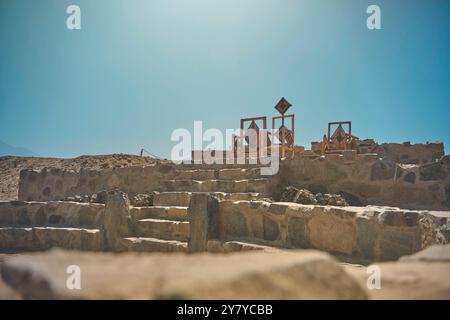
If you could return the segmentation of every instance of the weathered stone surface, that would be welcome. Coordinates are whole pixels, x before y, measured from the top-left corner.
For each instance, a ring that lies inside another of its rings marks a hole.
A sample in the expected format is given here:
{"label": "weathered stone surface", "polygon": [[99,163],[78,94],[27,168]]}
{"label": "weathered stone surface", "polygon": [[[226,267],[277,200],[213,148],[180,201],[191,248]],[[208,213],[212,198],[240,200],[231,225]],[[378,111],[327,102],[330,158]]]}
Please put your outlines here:
{"label": "weathered stone surface", "polygon": [[123,251],[146,252],[163,252],[167,253],[180,252],[188,252],[188,246],[187,242],[183,242],[174,240],[168,240],[153,238],[131,237],[121,239],[120,243],[117,248],[117,251]]}
{"label": "weathered stone surface", "polygon": [[139,194],[133,197],[132,198],[130,201],[131,205],[136,207],[140,207],[153,206],[154,193],[151,194]]}
{"label": "weathered stone surface", "polygon": [[122,238],[127,237],[131,235],[131,224],[130,205],[128,197],[124,192],[117,190],[113,190],[108,192],[105,210],[104,225],[105,234],[107,243],[107,247],[111,250],[114,250],[119,245]]}
{"label": "weathered stone surface", "polygon": [[438,162],[426,165],[420,167],[419,171],[420,175],[420,180],[426,181],[437,180],[441,180],[446,179],[449,175],[447,170]]}
{"label": "weathered stone surface", "polygon": [[266,216],[263,217],[264,238],[264,239],[270,241],[274,241],[278,239],[280,234],[279,229],[278,223],[272,219]]}
{"label": "weathered stone surface", "polygon": [[306,217],[299,216],[297,217],[292,217],[288,218],[288,225],[287,240],[288,244],[292,245],[299,248],[310,248],[311,246],[309,242],[309,237],[308,232],[307,221],[308,221]]}
{"label": "weathered stone surface", "polygon": [[379,232],[379,225],[369,217],[363,215],[356,218],[357,236],[356,243],[359,250],[361,256],[369,260],[375,260],[376,254],[375,252],[376,248],[377,239]]}
{"label": "weathered stone surface", "polygon": [[142,237],[148,237],[171,240],[171,239],[181,241],[188,241],[190,233],[190,223],[187,221],[175,221],[171,220],[151,219],[144,219],[136,222],[133,230],[135,235]]}
{"label": "weathered stone surface", "polygon": [[356,228],[354,220],[355,214],[351,212],[349,215],[343,214],[336,209],[328,209],[328,210],[321,212],[320,211],[313,215],[308,222],[309,238],[312,247],[334,253],[340,253],[352,256],[354,248],[354,240],[356,237]]}
{"label": "weathered stone surface", "polygon": [[446,185],[445,190],[445,195],[446,199],[444,203],[444,205],[450,207],[450,183]]}
{"label": "weathered stone surface", "polygon": [[158,206],[183,206],[188,207],[190,202],[191,192],[163,192],[161,193],[155,194],[153,200],[153,205]]}
{"label": "weathered stone surface", "polygon": [[287,202],[267,203],[263,201],[241,201],[237,202],[227,201],[219,201],[219,239],[228,240],[236,240],[243,237],[249,240],[267,240],[274,241],[287,247],[310,248],[318,249],[333,253],[360,258],[373,261],[394,260],[404,255],[413,253],[434,244],[444,244],[450,241],[450,212],[426,212],[406,210],[388,207],[343,207],[304,205]]}
{"label": "weathered stone surface", "polygon": [[344,198],[348,205],[353,206],[361,206],[363,205],[361,199],[357,196],[351,193],[343,191],[339,191],[338,194],[342,196],[342,198]]}
{"label": "weathered stone surface", "polygon": [[136,221],[144,219],[154,218],[166,220],[188,221],[188,207],[166,206],[152,206],[150,207],[134,207],[130,208],[130,213],[132,217],[133,221],[137,222]]}
{"label": "weathered stone surface", "polygon": [[273,246],[268,246],[263,244],[259,244],[239,241],[230,241],[212,240],[208,240],[207,247],[207,251],[211,253],[228,253],[246,251],[260,250],[268,252],[276,252],[281,250]]}
{"label": "weathered stone surface", "polygon": [[[6,258],[2,272],[2,276],[5,282],[20,293],[22,297],[33,299],[163,299],[175,298],[182,299],[367,299],[367,292],[334,261],[329,255],[314,251],[267,253],[257,251],[224,255],[210,254],[184,255],[147,255],[127,254],[117,255],[105,253],[94,254],[54,250],[45,253]],[[66,285],[66,267],[75,263],[80,266],[82,273],[81,290],[67,290]]]}
{"label": "weathered stone surface", "polygon": [[388,226],[399,227],[412,227],[417,226],[419,216],[419,212],[407,212],[396,210],[386,210],[379,216],[379,220],[381,224]]}
{"label": "weathered stone surface", "polygon": [[290,186],[284,188],[280,202],[292,202],[304,204],[316,204],[317,202],[313,194],[309,191],[305,189],[298,189],[294,187]]}
{"label": "weathered stone surface", "polygon": [[399,176],[401,172],[401,168],[397,167],[396,163],[391,160],[385,159],[384,159],[377,162],[372,165],[371,178],[371,180],[382,180],[393,179],[395,175]]}
{"label": "weathered stone surface", "polygon": [[66,227],[101,227],[103,223],[104,206],[100,204],[67,202],[21,202],[13,201],[11,202],[0,202],[0,226],[43,226]]}
{"label": "weathered stone surface", "polygon": [[348,204],[346,200],[341,195],[337,194],[325,194],[319,193],[315,195],[315,198],[318,204],[321,205],[340,206],[347,206]]}
{"label": "weathered stone surface", "polygon": [[420,238],[417,232],[405,232],[393,230],[386,230],[382,232],[380,243],[380,260],[388,261],[389,260],[395,260],[402,256],[410,254],[417,252],[420,248],[420,243],[419,245]]}
{"label": "weathered stone surface", "polygon": [[248,232],[247,223],[245,217],[242,213],[235,211],[237,212],[231,212],[228,216],[228,220],[225,224],[225,232],[231,236],[232,237],[246,237],[250,234]]}
{"label": "weathered stone surface", "polygon": [[100,230],[96,229],[66,228],[38,227],[26,228],[0,227],[0,252],[7,252],[29,251],[44,250],[54,247],[59,247],[67,249],[71,249],[95,251],[103,250],[103,236]]}
{"label": "weathered stone surface", "polygon": [[198,252],[207,251],[207,244],[209,239],[216,238],[218,237],[218,211],[219,209],[218,200],[210,194],[193,194],[190,199],[189,212],[190,236],[188,246],[190,252]]}
{"label": "weathered stone surface", "polygon": [[416,174],[414,172],[410,172],[408,173],[404,176],[403,180],[409,183],[410,183],[414,184],[416,180]]}
{"label": "weathered stone surface", "polygon": [[298,189],[292,186],[284,187],[280,202],[291,202],[303,204],[313,204],[326,205],[343,206],[347,206],[348,204],[342,196],[338,194],[318,193],[315,195],[308,190],[304,189]]}

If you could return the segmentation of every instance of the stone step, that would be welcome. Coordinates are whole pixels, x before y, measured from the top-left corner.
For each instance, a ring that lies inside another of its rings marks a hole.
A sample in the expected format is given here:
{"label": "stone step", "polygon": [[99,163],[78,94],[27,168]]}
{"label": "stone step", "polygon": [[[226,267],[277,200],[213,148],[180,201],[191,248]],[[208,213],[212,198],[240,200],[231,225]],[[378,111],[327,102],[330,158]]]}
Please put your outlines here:
{"label": "stone step", "polygon": [[235,169],[223,169],[218,171],[218,175],[217,177],[218,179],[227,180],[233,180],[250,179],[254,179],[261,178],[260,172],[260,168],[249,168],[247,169],[237,168]]}
{"label": "stone step", "polygon": [[[188,207],[192,193],[193,192],[179,191],[175,191],[173,192],[164,192],[157,194],[155,194],[153,202],[154,206],[169,207],[175,206],[176,207]],[[265,197],[263,196],[265,195],[255,192],[227,193],[223,192],[213,192],[217,197],[222,200],[243,201],[259,200]]]}
{"label": "stone step", "polygon": [[161,192],[163,193],[156,194],[154,195],[153,204],[155,206],[177,206],[188,207],[190,202],[191,192]]}
{"label": "stone step", "polygon": [[249,192],[233,193],[215,192],[214,195],[220,199],[222,200],[239,201],[251,201],[260,200],[264,198],[265,197],[263,194],[255,192]]}
{"label": "stone step", "polygon": [[204,180],[217,179],[216,174],[217,170],[209,170],[195,169],[193,170],[176,170],[174,176],[175,179],[183,180],[187,179]]}
{"label": "stone step", "polygon": [[265,194],[268,179],[263,178],[259,179],[239,180],[206,180],[202,181],[194,180],[169,180],[163,181],[168,191],[182,191],[205,192],[218,192],[235,193],[256,192]]}
{"label": "stone step", "polygon": [[261,178],[259,168],[229,168],[227,169],[204,169],[182,170],[176,170],[174,176],[174,180],[213,180],[217,179],[226,180],[235,180],[252,179]]}
{"label": "stone step", "polygon": [[70,228],[40,227],[0,227],[0,252],[7,252],[26,251],[45,250],[54,247],[59,247],[67,249],[98,251],[103,249],[103,237],[102,232],[98,229]]}
{"label": "stone step", "polygon": [[133,237],[129,237],[121,240],[122,251],[152,252],[187,252],[188,246],[187,242],[178,241],[174,240],[166,240],[155,238]]}
{"label": "stone step", "polygon": [[[246,168],[244,169],[251,168],[259,168],[265,166],[260,163],[254,163],[256,159],[252,159],[252,163],[250,164],[248,159],[239,158],[241,159],[231,159],[229,164],[224,163],[222,164],[207,164],[203,163],[199,164],[193,163],[185,163],[178,166],[180,170],[194,170],[198,169],[205,170],[216,170],[227,169]],[[269,159],[265,158],[261,162],[268,163]]]}
{"label": "stone step", "polygon": [[185,221],[162,220],[158,219],[143,219],[136,222],[134,229],[137,236],[141,237],[145,237],[158,238],[166,240],[171,240],[188,241],[189,237],[190,228],[189,227],[189,222]]}
{"label": "stone step", "polygon": [[208,252],[213,253],[228,253],[235,252],[256,250],[260,250],[268,252],[275,252],[280,250],[279,246],[275,245],[271,245],[270,243],[261,244],[241,241],[235,241],[233,240],[229,241],[213,240],[209,240],[207,244],[207,248]]}
{"label": "stone step", "polygon": [[133,207],[130,209],[130,213],[134,221],[145,219],[154,218],[166,220],[170,220],[187,221],[188,219],[188,206],[150,206],[148,207]]}

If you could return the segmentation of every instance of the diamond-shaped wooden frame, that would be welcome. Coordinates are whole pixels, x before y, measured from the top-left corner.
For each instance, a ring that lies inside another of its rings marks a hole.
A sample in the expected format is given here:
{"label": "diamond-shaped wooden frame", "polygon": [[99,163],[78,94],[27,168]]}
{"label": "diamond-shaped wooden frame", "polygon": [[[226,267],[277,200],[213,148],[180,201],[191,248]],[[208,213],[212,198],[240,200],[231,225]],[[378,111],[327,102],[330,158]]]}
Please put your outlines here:
{"label": "diamond-shaped wooden frame", "polygon": [[280,114],[284,115],[287,111],[292,105],[292,104],[287,101],[283,96],[277,104],[276,104],[275,108]]}

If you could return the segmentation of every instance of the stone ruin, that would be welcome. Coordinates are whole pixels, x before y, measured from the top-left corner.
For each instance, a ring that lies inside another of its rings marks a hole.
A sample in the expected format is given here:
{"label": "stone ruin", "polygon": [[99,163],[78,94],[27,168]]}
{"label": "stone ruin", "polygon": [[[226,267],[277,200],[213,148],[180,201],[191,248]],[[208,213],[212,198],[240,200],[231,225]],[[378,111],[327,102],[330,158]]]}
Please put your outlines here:
{"label": "stone ruin", "polygon": [[[450,156],[442,156],[436,162],[436,145],[402,145],[402,149],[427,150],[420,154],[405,152],[409,159],[421,159],[420,164],[396,163],[398,148],[383,147],[384,154],[359,154],[351,149],[340,154],[300,155],[281,161],[279,172],[273,176],[260,176],[260,164],[222,165],[174,164],[169,161],[159,161],[144,167],[128,167],[99,170],[64,171],[50,168],[39,171],[23,170],[20,175],[18,201],[0,202],[0,250],[5,251],[31,251],[59,247],[71,249],[102,251],[222,252],[287,248],[311,248],[373,261],[396,259],[434,244],[446,244],[450,238]],[[291,189],[291,196],[282,192]]]}
{"label": "stone ruin", "polygon": [[392,261],[434,245],[448,244],[450,240],[450,156],[445,156],[443,143],[413,145],[408,143],[376,145],[369,143],[371,153],[365,153],[363,144],[338,152],[324,153],[314,144],[311,150],[304,150],[282,160],[277,175],[261,177],[260,164],[177,164],[162,160],[144,167],[134,166],[96,170],[82,169],[78,172],[47,168],[40,171],[21,170],[18,200],[0,202],[0,252],[40,251],[55,247],[78,250],[120,252],[132,251],[145,252],[200,252],[223,253],[252,250],[271,252],[288,249],[317,249],[334,255],[354,258],[369,263],[375,261]]}

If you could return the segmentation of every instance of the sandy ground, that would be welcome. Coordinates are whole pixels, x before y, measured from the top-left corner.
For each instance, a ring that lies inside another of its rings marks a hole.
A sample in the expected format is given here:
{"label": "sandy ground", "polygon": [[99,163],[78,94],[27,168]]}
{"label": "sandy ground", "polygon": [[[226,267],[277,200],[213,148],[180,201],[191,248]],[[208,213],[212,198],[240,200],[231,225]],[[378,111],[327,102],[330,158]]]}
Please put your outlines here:
{"label": "sandy ground", "polygon": [[93,169],[104,169],[114,167],[120,167],[146,165],[156,162],[154,158],[122,154],[111,154],[113,155],[81,156],[73,159],[51,158],[27,157],[14,157],[8,156],[4,157],[0,157],[0,201],[17,199],[18,186],[20,170],[28,168],[39,170],[47,167],[51,167],[79,171],[81,167]]}

